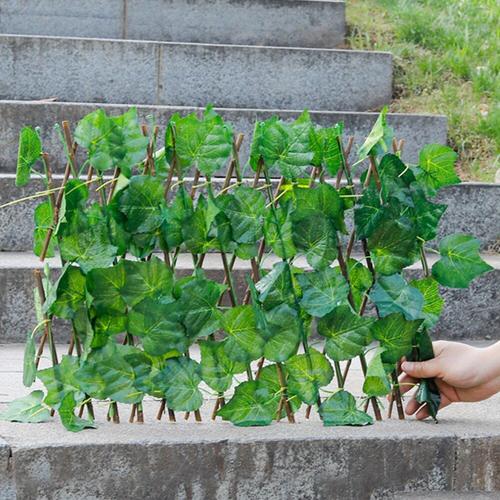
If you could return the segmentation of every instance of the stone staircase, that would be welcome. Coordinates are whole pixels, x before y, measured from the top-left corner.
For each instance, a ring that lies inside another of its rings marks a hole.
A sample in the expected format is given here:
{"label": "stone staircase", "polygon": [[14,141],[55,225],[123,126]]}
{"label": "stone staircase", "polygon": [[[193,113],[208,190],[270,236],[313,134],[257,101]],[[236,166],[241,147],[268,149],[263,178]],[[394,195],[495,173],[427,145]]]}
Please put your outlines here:
{"label": "stone staircase", "polygon": [[[189,113],[209,103],[245,137],[241,159],[246,159],[254,121],[277,114],[286,120],[296,118],[303,108],[311,108],[314,121],[326,126],[343,120],[347,135],[353,135],[358,146],[372,127],[379,109],[392,99],[392,59],[389,53],[342,50],[345,33],[345,2],[325,0],[87,0],[80,2],[45,0],[0,0],[0,205],[32,193],[42,187],[35,181],[22,190],[14,186],[18,133],[23,125],[40,126],[45,150],[51,154],[54,172],[59,176],[66,161],[53,125],[66,119],[73,124],[90,111],[103,106],[109,113],[120,113],[135,104],[142,119],[151,114],[162,125],[173,112]],[[393,421],[363,429],[324,429],[318,421],[305,425],[242,430],[222,424],[152,423],[155,405],[143,426],[100,424],[100,429],[74,435],[63,431],[57,422],[36,426],[2,423],[0,427],[0,499],[25,498],[143,498],[401,498],[415,491],[451,491],[454,499],[466,490],[500,491],[498,397],[479,409],[445,413],[445,424],[439,426]],[[21,393],[22,347],[2,344],[22,342],[35,323],[32,301],[32,271],[42,265],[31,253],[33,201],[0,210],[0,406]],[[490,253],[484,257],[496,270],[476,280],[469,290],[445,290],[447,305],[434,336],[468,340],[500,339],[499,281],[500,257]],[[468,183],[443,189],[439,201],[450,204],[439,229],[442,234],[463,231],[481,238],[484,252],[496,245],[500,234],[499,185]],[[404,160],[415,162],[424,143],[446,143],[446,117],[429,115],[391,114],[387,117],[398,138],[405,138]],[[209,277],[222,279],[220,260],[209,254],[205,264]],[[246,262],[235,267],[235,280],[241,294]],[[179,256],[179,273],[192,272],[189,258]],[[56,258],[50,263],[57,274],[58,264]]]}

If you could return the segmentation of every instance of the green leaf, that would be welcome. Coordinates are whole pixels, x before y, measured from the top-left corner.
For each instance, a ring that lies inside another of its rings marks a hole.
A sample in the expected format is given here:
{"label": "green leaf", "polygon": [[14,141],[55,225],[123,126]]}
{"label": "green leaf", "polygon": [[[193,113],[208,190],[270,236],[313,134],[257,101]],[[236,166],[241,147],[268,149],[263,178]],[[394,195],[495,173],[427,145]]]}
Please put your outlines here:
{"label": "green leaf", "polygon": [[58,411],[61,421],[61,422],[66,429],[71,432],[78,432],[83,430],[87,428],[96,428],[96,425],[91,421],[83,419],[79,417],[74,414],[75,407],[77,406],[73,393],[69,393],[64,396]]}
{"label": "green leaf", "polygon": [[401,272],[404,268],[414,263],[418,258],[418,245],[415,228],[410,225],[408,220],[401,218],[402,219],[385,221],[377,228],[368,240],[368,245],[376,271],[383,275],[390,275]]}
{"label": "green leaf", "polygon": [[62,318],[69,319],[73,319],[80,308],[85,304],[86,296],[86,279],[79,267],[73,266],[66,266],[63,271],[56,285],[56,300],[52,304],[50,308],[50,313]]}
{"label": "green leaf", "polygon": [[437,144],[431,144],[426,146],[420,151],[419,158],[419,170],[416,176],[418,182],[431,194],[444,186],[456,184],[460,183],[460,179],[456,174],[454,166],[458,155],[450,147]]}
{"label": "green leaf", "polygon": [[298,354],[289,359],[285,365],[289,375],[288,384],[291,391],[296,394],[304,403],[312,405],[317,403],[319,396],[319,388],[328,385],[333,378],[333,369],[325,356],[315,349],[309,348],[309,356],[306,354]]}
{"label": "green leaf", "polygon": [[265,382],[257,380],[242,383],[236,387],[234,395],[231,400],[218,411],[217,415],[221,417],[225,420],[230,421],[235,425],[244,427],[249,426],[262,426],[269,425],[275,417],[277,411],[280,398],[280,394],[271,391]]}
{"label": "green leaf", "polygon": [[303,291],[303,295],[300,301],[301,305],[308,314],[320,318],[324,316],[340,305],[347,303],[347,297],[349,290],[349,286],[339,270],[328,268],[319,271],[307,272],[296,277]]}
{"label": "green leaf", "polygon": [[108,315],[113,316],[125,314],[126,304],[122,297],[121,292],[125,284],[126,279],[124,261],[120,261],[119,263],[111,267],[100,269],[93,269],[87,275],[86,285],[89,293],[93,298],[92,304],[96,308],[98,315]]}
{"label": "green leaf", "polygon": [[[36,256],[40,256],[42,252],[46,237],[49,230],[53,225],[53,211],[50,201],[45,201],[38,205],[35,209],[34,215],[35,227],[33,236],[34,242],[33,250]],[[56,244],[56,239],[53,234],[51,237],[46,255],[46,257],[53,257]]]}
{"label": "green leaf", "polygon": [[350,258],[347,262],[348,272],[351,290],[356,310],[359,311],[364,295],[371,287],[373,278],[371,273],[368,268],[363,265],[360,261]]}
{"label": "green leaf", "polygon": [[219,393],[223,393],[228,390],[231,386],[234,374],[245,372],[246,366],[244,363],[232,361],[225,352],[225,345],[226,341],[218,342],[207,340],[205,341],[200,341],[201,361],[200,365],[202,378],[210,388]]}
{"label": "green leaf", "polygon": [[[167,158],[172,165],[173,148],[175,135],[175,152],[181,169],[185,170],[191,167],[196,168],[203,174],[210,176],[225,166],[231,155],[233,142],[233,133],[231,127],[218,115],[209,107],[205,112],[202,119],[198,119],[195,113],[182,118],[177,114],[173,115],[170,120],[165,139]],[[174,135],[172,129],[176,130]]]}
{"label": "green leaf", "polygon": [[26,185],[29,181],[32,168],[40,157],[42,150],[42,146],[40,138],[37,132],[32,127],[23,127],[20,133],[19,140],[16,177],[16,186],[21,187]]}
{"label": "green leaf", "polygon": [[243,305],[234,307],[227,311],[224,315],[221,321],[222,327],[229,337],[224,345],[225,352],[231,360],[247,363],[262,356],[264,345],[264,340],[258,332],[254,312],[252,307],[248,305]]}
{"label": "green leaf", "polygon": [[153,381],[157,386],[163,392],[169,408],[175,411],[193,411],[199,409],[203,402],[203,398],[198,386],[201,381],[200,374],[200,368],[197,362],[191,359],[184,357],[180,357],[167,360],[163,369],[155,376]]}
{"label": "green leaf", "polygon": [[161,227],[162,233],[167,245],[170,249],[180,246],[184,242],[183,233],[183,226],[185,219],[192,215],[193,211],[193,202],[184,186],[181,186],[178,190],[171,204],[163,209],[163,222]]}
{"label": "green leaf", "polygon": [[25,387],[29,387],[35,382],[37,369],[35,363],[36,349],[34,337],[31,332],[27,334],[23,358],[23,384]]}
{"label": "green leaf", "polygon": [[441,285],[452,288],[467,288],[472,280],[484,273],[491,271],[493,268],[484,261],[479,255],[480,242],[472,236],[464,234],[450,235],[442,239],[439,246],[439,251],[442,257],[432,266],[432,275]]}
{"label": "green leaf", "polygon": [[119,208],[121,212],[125,214],[127,218],[126,225],[127,230],[132,233],[148,233],[156,231],[162,223],[162,209],[164,206],[164,189],[162,180],[158,177],[138,175],[131,178],[127,188],[124,190],[119,199]]}
{"label": "green leaf", "polygon": [[153,257],[147,262],[122,260],[125,270],[125,283],[121,290],[121,294],[126,304],[132,307],[145,299],[153,299],[163,303],[167,303],[172,301],[173,275],[171,270],[158,257]]}
{"label": "green leaf", "polygon": [[380,276],[377,280],[370,293],[370,298],[375,304],[381,317],[383,317],[395,312],[402,312],[406,319],[411,320],[422,318],[422,310],[424,303],[424,298],[419,289],[409,286],[405,279],[399,274],[395,274],[390,276]]}
{"label": "green leaf", "polygon": [[385,370],[382,360],[382,354],[383,350],[378,349],[373,356],[368,364],[362,391],[369,397],[381,397],[390,393],[392,389],[390,380]]}
{"label": "green leaf", "polygon": [[290,283],[291,270],[287,262],[279,262],[273,265],[272,270],[262,277],[260,281],[255,285],[257,290],[259,293],[259,299],[264,305],[265,309],[271,309],[283,303],[290,304],[294,303],[294,297],[293,290]]}
{"label": "green leaf", "polygon": [[82,147],[88,150],[88,158],[93,167],[102,172],[117,166],[128,177],[133,166],[143,160],[147,152],[148,138],[143,135],[138,121],[136,108],[132,108],[124,114],[114,117],[108,117],[104,110],[100,109],[85,116],[78,124],[75,130],[75,141]]}
{"label": "green leaf", "polygon": [[419,384],[419,387],[415,396],[418,403],[422,404],[426,403],[430,415],[437,423],[437,415],[441,402],[441,395],[439,389],[435,383],[434,379],[422,379]]}
{"label": "green leaf", "polygon": [[77,357],[65,355],[59,364],[52,367],[37,372],[37,376],[43,383],[48,391],[44,402],[53,408],[58,409],[67,393],[73,393],[75,396],[75,400],[81,401],[84,397],[80,384],[79,378],[76,374],[79,366],[79,361]]}
{"label": "green leaf", "polygon": [[310,133],[312,126],[307,112],[304,112],[296,121],[290,124],[284,122],[280,120],[269,120],[260,125],[259,140],[259,153],[268,168],[277,168],[283,177],[287,179],[294,179],[304,175],[306,168],[310,166],[313,159],[314,155],[310,148]]}
{"label": "green leaf", "polygon": [[411,321],[405,320],[403,314],[398,313],[394,313],[378,320],[372,325],[371,330],[374,338],[379,340],[380,344],[385,350],[382,354],[382,361],[385,363],[397,363],[402,357],[411,353],[415,336],[417,331],[424,320],[415,320]]}
{"label": "green leaf", "polygon": [[296,254],[296,250],[293,239],[293,230],[291,212],[293,208],[291,204],[286,204],[275,208],[275,210],[269,210],[265,219],[264,228],[265,242],[273,251],[279,257],[286,260],[293,258]]}
{"label": "green leaf", "polygon": [[211,229],[216,217],[219,213],[219,209],[212,199],[207,199],[202,195],[199,196],[197,206],[193,212],[187,216],[183,223],[182,234],[186,247],[191,253],[198,254],[206,253],[211,249],[217,246],[215,235],[211,233]]}
{"label": "green leaf", "polygon": [[[281,392],[281,387],[276,363],[270,364],[263,367],[258,378],[259,381],[266,384],[271,392],[276,394]],[[287,395],[291,408],[294,413],[301,407],[302,403],[299,397],[287,386]],[[285,385],[287,385],[288,374],[285,365],[282,364],[281,367],[285,381]],[[281,417],[286,416],[286,409],[283,408]]]}
{"label": "green leaf", "polygon": [[424,318],[423,326],[430,328],[436,324],[443,309],[444,305],[444,301],[439,292],[439,286],[437,281],[431,277],[418,280],[412,280],[410,283],[411,286],[419,290],[423,296],[424,300],[421,317]]}
{"label": "green leaf", "polygon": [[355,358],[363,353],[365,347],[371,342],[372,338],[370,328],[374,322],[374,318],[369,318],[361,317],[351,311],[350,307],[346,305],[338,307],[318,321],[318,333],[327,339],[325,346],[325,350],[329,357],[335,361],[341,361]]}
{"label": "green leaf", "polygon": [[323,167],[331,176],[335,176],[342,165],[342,154],[340,148],[340,138],[343,131],[343,124],[337,124],[332,127],[326,128],[311,128],[311,133],[310,137],[311,143],[311,148],[315,153],[312,164],[318,167]]}
{"label": "green leaf", "polygon": [[388,126],[386,116],[388,111],[388,107],[384,107],[378,117],[370,133],[361,147],[358,152],[358,157],[360,161],[370,156],[384,154],[389,151],[393,136],[393,132],[392,128]]}
{"label": "green leaf", "polygon": [[319,413],[325,426],[361,426],[373,424],[373,418],[361,410],[356,409],[356,400],[348,391],[340,390],[323,402],[319,409]]}
{"label": "green leaf", "polygon": [[264,348],[264,357],[270,361],[281,362],[288,360],[291,356],[296,354],[301,338],[300,322],[296,311],[286,304],[283,304],[265,312],[266,329],[263,333],[266,342]]}
{"label": "green leaf", "polygon": [[29,395],[10,402],[8,406],[4,411],[0,413],[0,420],[13,422],[34,423],[47,422],[50,418],[50,411],[43,403],[44,394],[42,390],[32,391]]}
{"label": "green leaf", "polygon": [[426,199],[422,190],[417,189],[413,189],[412,194],[412,198],[414,206],[412,211],[413,213],[412,219],[413,217],[417,231],[417,236],[426,241],[430,241],[436,237],[438,231],[439,221],[446,210],[448,205],[431,203]]}
{"label": "green leaf", "polygon": [[176,351],[180,354],[185,353],[190,344],[190,340],[187,336],[181,321],[183,316],[178,310],[177,304],[173,303],[166,305],[151,298],[144,300],[131,309],[128,314],[128,332],[133,335],[140,337],[143,345],[144,351],[152,356],[160,356],[172,351]]}
{"label": "green leaf", "polygon": [[391,209],[382,206],[379,193],[375,186],[372,185],[364,189],[362,196],[359,200],[354,210],[354,220],[357,239],[369,238],[373,233],[387,217]]}

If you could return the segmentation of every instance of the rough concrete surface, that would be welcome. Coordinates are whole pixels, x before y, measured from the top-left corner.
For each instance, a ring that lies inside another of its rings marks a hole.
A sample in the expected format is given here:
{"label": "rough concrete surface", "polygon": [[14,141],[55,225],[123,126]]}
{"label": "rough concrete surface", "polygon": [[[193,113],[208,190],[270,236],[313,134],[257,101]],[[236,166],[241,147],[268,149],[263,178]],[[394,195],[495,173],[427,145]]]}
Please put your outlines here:
{"label": "rough concrete surface", "polygon": [[[64,168],[65,161],[64,150],[53,125],[67,119],[73,127],[85,115],[99,108],[105,109],[108,114],[114,115],[123,113],[131,107],[126,105],[109,105],[90,103],[75,103],[24,101],[0,101],[0,172],[15,172],[17,158],[18,136],[22,127],[27,125],[40,127],[44,148],[51,156],[54,171],[61,172]],[[423,146],[430,143],[446,144],[447,122],[445,116],[435,115],[401,114],[388,114],[388,122],[394,129],[396,137],[406,139],[402,158],[407,161],[418,162],[418,153]],[[289,121],[298,117],[302,111],[243,109],[216,108],[216,111],[232,126],[235,133],[244,133],[244,139],[241,150],[241,163],[246,164],[255,122],[276,115],[285,120]],[[374,124],[378,114],[365,112],[332,112],[311,112],[312,120],[322,126],[331,126],[339,122],[344,122],[345,137],[354,136],[354,153],[363,142]],[[163,146],[164,131],[169,117],[177,112],[183,116],[193,112],[200,113],[203,109],[191,107],[157,106],[137,106],[138,114],[141,122],[148,123],[147,116],[152,116],[160,127],[159,147]],[[82,153],[79,157],[80,164],[85,158]]]}
{"label": "rough concrete surface", "polygon": [[55,96],[62,101],[104,102],[203,106],[209,103],[222,107],[298,109],[304,107],[312,109],[339,109],[356,111],[373,109],[389,102],[392,94],[392,57],[390,53],[337,50],[259,47],[239,45],[192,44],[168,42],[150,42],[76,38],[17,36],[0,36],[0,99],[41,99]]}
{"label": "rough concrete surface", "polygon": [[[122,424],[116,425],[105,422],[106,403],[96,403],[98,429],[75,434],[65,431],[57,421],[35,425],[0,422],[0,435],[11,448],[12,475],[19,499],[46,498],[68,499],[97,498],[163,498],[224,499],[228,498],[283,499],[371,499],[395,498],[404,493],[455,492],[473,491],[496,492],[500,491],[500,396],[475,405],[457,404],[442,411],[439,424],[392,419],[364,428],[324,428],[315,415],[308,422],[301,413],[295,426],[283,422],[260,428],[238,428],[223,422],[207,422],[213,401],[205,401],[202,423],[185,422],[179,413],[177,424],[154,420],[159,402],[148,399],[145,403],[145,423],[141,425],[126,423],[130,407],[119,405]],[[0,408],[14,398],[26,393],[21,381],[22,347],[18,345],[0,345]],[[346,387],[359,396],[362,379],[359,364],[354,363]],[[200,355],[195,348],[192,356],[196,358]]]}
{"label": "rough concrete surface", "polygon": [[[442,316],[432,332],[434,338],[475,340],[490,339],[500,340],[500,310],[499,305],[500,257],[482,255],[495,270],[476,279],[468,289],[453,289],[441,288],[441,292],[446,302]],[[27,333],[31,332],[36,323],[33,302],[33,269],[42,266],[37,257],[25,253],[5,252],[0,254],[0,342],[23,342]],[[237,260],[233,272],[235,287],[238,297],[243,297],[246,287],[245,276],[251,272],[249,261]],[[207,254],[203,267],[208,278],[222,282],[224,277],[219,254]],[[193,269],[191,255],[181,254],[176,268],[178,277],[190,275]],[[62,322],[56,322],[55,335],[62,339],[68,338],[68,326]],[[53,280],[57,277],[60,266],[58,259],[47,260],[52,270]],[[408,269],[409,277],[422,277],[422,272],[418,264]],[[277,258],[270,256],[263,261],[263,268],[271,268]],[[299,258],[296,262],[297,266],[307,268],[305,261]],[[428,258],[431,265],[436,260],[433,254]]]}
{"label": "rough concrete surface", "polygon": [[0,0],[0,32],[12,34],[58,36],[68,36],[188,42],[331,48],[343,43],[345,30],[344,2],[331,1],[247,0],[154,0],[87,0],[82,4],[60,0],[38,0],[35,4],[21,0]]}

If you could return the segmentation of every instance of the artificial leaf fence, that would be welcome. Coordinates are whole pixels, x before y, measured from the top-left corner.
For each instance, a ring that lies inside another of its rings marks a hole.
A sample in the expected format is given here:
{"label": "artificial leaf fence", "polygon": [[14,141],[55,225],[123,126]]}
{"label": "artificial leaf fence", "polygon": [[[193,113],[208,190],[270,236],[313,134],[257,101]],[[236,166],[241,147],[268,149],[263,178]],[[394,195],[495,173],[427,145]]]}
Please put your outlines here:
{"label": "artificial leaf fence", "polygon": [[[241,426],[266,425],[283,418],[295,423],[301,405],[307,418],[315,408],[325,425],[364,425],[382,417],[381,397],[391,394],[400,418],[404,417],[398,380],[400,359],[429,359],[433,354],[429,334],[444,307],[438,286],[467,287],[470,281],[491,268],[478,256],[479,242],[466,234],[446,236],[439,244],[440,259],[430,268],[425,255],[446,207],[429,200],[441,187],[460,182],[454,171],[455,153],[446,146],[430,145],[421,151],[418,165],[406,165],[401,159],[402,142],[393,138],[383,110],[365,142],[354,155],[352,138],[344,143],[341,123],[327,129],[314,125],[306,111],[292,124],[273,118],[256,124],[247,165],[240,164],[239,152],[243,139],[209,107],[203,115],[173,116],[166,125],[164,148],[158,148],[159,126],[139,126],[135,109],[113,118],[100,109],[81,119],[72,135],[68,122],[57,127],[68,160],[61,186],[54,186],[50,155],[45,152],[37,129],[26,127],[20,133],[17,185],[26,185],[35,173],[45,181],[46,190],[33,196],[44,199],[35,210],[34,252],[42,259],[60,254],[63,269],[55,281],[47,268],[35,271],[35,305],[39,322],[27,338],[24,365],[24,385],[31,386],[38,377],[47,389],[15,401],[2,416],[10,420],[40,422],[57,412],[64,426],[74,432],[94,425],[93,400],[109,401],[108,419],[119,422],[119,404],[131,405],[131,421],[144,422],[143,399],[148,396],[158,399],[158,420],[166,414],[174,422],[181,412],[200,421],[204,395],[199,385],[208,387],[215,402],[211,415]],[[359,400],[344,389],[352,361],[359,357],[364,376],[364,399]],[[439,406],[439,394],[433,380],[422,380],[416,396],[434,418]],[[57,353],[53,332],[53,318],[66,319],[70,333],[68,354]],[[224,273],[223,283],[209,279],[203,269],[207,255],[218,257]],[[193,273],[182,277],[176,266],[185,253],[192,255]],[[423,276],[408,283],[402,270],[421,261]],[[234,265],[247,260],[247,278],[238,291]],[[45,348],[52,361],[51,368],[37,369]],[[86,161],[77,165],[77,148],[86,151]],[[195,344],[199,346],[201,362],[189,356]],[[316,332],[325,342],[313,348]],[[266,258],[274,258],[272,267],[263,265]],[[335,380],[339,390],[325,390]],[[224,180],[213,177],[226,169]]]}

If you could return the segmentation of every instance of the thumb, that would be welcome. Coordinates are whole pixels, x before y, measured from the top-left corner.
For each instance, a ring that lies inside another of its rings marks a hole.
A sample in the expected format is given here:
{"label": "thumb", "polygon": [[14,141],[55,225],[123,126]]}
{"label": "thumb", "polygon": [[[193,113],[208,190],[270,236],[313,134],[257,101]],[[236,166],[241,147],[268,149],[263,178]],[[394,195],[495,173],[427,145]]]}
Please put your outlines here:
{"label": "thumb", "polygon": [[413,377],[418,379],[425,378],[432,378],[438,376],[439,372],[439,364],[436,358],[427,361],[421,362],[409,362],[407,361],[403,362],[401,367],[404,372]]}

